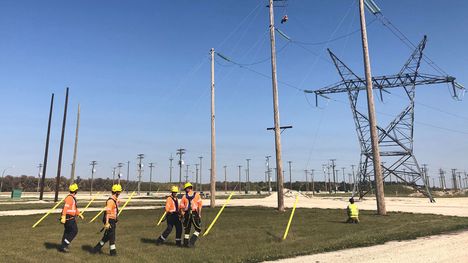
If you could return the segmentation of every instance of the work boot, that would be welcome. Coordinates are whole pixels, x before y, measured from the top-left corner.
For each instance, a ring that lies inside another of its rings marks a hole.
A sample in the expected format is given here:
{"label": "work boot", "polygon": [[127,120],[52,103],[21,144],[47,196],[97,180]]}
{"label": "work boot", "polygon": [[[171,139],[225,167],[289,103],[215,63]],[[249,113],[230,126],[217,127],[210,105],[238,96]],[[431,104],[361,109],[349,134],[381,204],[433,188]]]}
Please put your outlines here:
{"label": "work boot", "polygon": [[110,250],[110,256],[117,256],[117,254],[116,249],[112,249],[114,250]]}
{"label": "work boot", "polygon": [[96,253],[101,253],[101,250],[103,246],[103,244],[100,244],[103,242],[98,242],[94,248],[92,249],[91,253],[95,254]]}
{"label": "work boot", "polygon": [[184,238],[183,245],[184,247],[188,247],[189,243],[189,239],[188,238]]}
{"label": "work boot", "polygon": [[196,240],[197,242],[198,236],[194,234],[195,235],[192,235],[189,242],[188,247],[194,247],[195,245]]}
{"label": "work boot", "polygon": [[156,241],[156,245],[161,245],[164,241],[164,239],[160,236]]}
{"label": "work boot", "polygon": [[66,253],[70,252],[69,251],[68,247],[66,246],[62,246],[59,248],[59,252]]}
{"label": "work boot", "polygon": [[181,247],[182,245],[180,238],[178,241],[176,238],[176,246]]}

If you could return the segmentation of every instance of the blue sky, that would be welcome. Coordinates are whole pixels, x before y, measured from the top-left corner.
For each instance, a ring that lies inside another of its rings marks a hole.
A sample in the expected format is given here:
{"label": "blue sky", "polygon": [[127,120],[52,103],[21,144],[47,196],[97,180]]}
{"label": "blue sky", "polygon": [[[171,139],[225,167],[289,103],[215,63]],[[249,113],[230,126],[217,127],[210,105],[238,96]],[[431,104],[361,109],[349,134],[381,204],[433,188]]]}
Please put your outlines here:
{"label": "blue sky", "polygon": [[[109,177],[114,166],[119,162],[131,161],[131,177],[135,178],[137,153],[146,153],[145,162],[156,162],[156,180],[168,180],[169,155],[180,147],[188,149],[185,160],[193,168],[200,155],[204,157],[204,182],[208,181],[210,145],[210,48],[240,63],[252,63],[269,58],[268,11],[265,1],[0,1],[0,99],[0,169],[15,165],[8,173],[37,175],[36,167],[43,159],[50,95],[56,94],[47,178],[56,174],[65,89],[70,86],[70,99],[64,152],[63,175],[69,176],[72,159],[77,106],[81,103],[82,113],[77,168],[77,175],[85,178],[90,175],[89,161],[98,160],[97,177]],[[222,166],[228,165],[228,176],[232,181],[237,179],[237,165],[246,166],[246,157],[251,159],[251,179],[264,179],[265,155],[274,155],[274,135],[265,129],[273,125],[271,81],[253,72],[216,59],[216,103],[218,162],[218,178],[224,177]],[[322,170],[320,165],[335,157],[339,166],[348,168],[359,161],[359,147],[349,105],[344,94],[333,95],[334,101],[321,101],[321,109],[314,106],[314,97],[308,96],[310,105],[300,90],[279,84],[281,125],[294,125],[282,135],[284,161],[293,161],[293,178],[304,180],[304,169]],[[462,84],[467,83],[468,1],[414,1],[377,1],[385,15],[414,42],[419,42],[425,34],[429,35],[426,54]],[[415,153],[420,163],[428,163],[431,176],[436,176],[437,168],[466,170],[466,146],[468,142],[468,113],[465,101],[458,102],[452,99],[445,85],[418,87],[416,98]],[[360,34],[353,34],[337,41],[304,49],[277,36],[278,62],[278,79],[301,89],[317,89],[338,81],[339,77],[326,52],[329,47],[360,76],[363,71]],[[276,20],[279,28],[294,40],[320,43],[359,29],[357,1],[349,0],[317,1],[289,0],[288,8],[276,8]],[[373,75],[397,73],[412,52],[376,20],[368,28]],[[387,95],[383,103],[377,101],[378,121],[383,124],[391,120],[386,114],[397,114],[402,105],[396,89],[392,95]],[[248,67],[270,76],[270,64],[268,60]],[[282,25],[278,22],[285,13],[290,21]],[[436,73],[425,63],[420,71]],[[144,177],[148,181],[149,173],[146,169]],[[374,18],[367,13],[368,22]]]}

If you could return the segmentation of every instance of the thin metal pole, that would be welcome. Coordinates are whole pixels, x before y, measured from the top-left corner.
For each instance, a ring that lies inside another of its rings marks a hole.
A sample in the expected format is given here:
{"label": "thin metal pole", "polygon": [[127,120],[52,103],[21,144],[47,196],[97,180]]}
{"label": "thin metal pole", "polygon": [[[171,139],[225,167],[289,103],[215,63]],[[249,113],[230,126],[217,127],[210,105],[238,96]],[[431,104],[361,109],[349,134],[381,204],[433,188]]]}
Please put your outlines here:
{"label": "thin metal pole", "polygon": [[48,154],[50,137],[51,123],[53,111],[54,95],[54,93],[52,93],[51,98],[50,109],[48,123],[48,127],[47,131],[46,140],[45,151],[43,165],[44,163],[43,169],[42,176],[40,184],[40,189],[39,200],[43,200],[43,195],[45,183],[46,172],[47,168]]}
{"label": "thin metal pole", "polygon": [[38,174],[38,179],[37,192],[39,192],[40,186],[41,176],[42,166],[44,165],[40,164],[38,166],[39,169]]}
{"label": "thin metal pole", "polygon": [[126,189],[127,195],[129,191],[128,188],[129,181],[130,169],[130,161],[127,161],[127,176]]}
{"label": "thin metal pole", "polygon": [[238,174],[239,178],[238,183],[239,181],[238,185],[239,183],[239,193],[241,193],[241,167],[243,166],[239,165],[238,166]]}
{"label": "thin metal pole", "polygon": [[80,104],[78,104],[77,118],[75,135],[75,139],[74,150],[72,166],[71,172],[71,176],[70,180],[72,184],[75,180],[76,161],[77,155],[78,139],[79,135],[80,117]]}
{"label": "thin metal pole", "polygon": [[151,195],[152,185],[152,175],[153,169],[155,166],[154,167],[154,163],[151,162],[150,164],[149,162],[150,174],[150,178],[149,191]]}
{"label": "thin metal pole", "polygon": [[306,193],[310,192],[309,191],[308,175],[308,170],[304,170],[305,174],[305,179],[306,189]]}
{"label": "thin metal pole", "polygon": [[139,159],[138,168],[138,179],[137,192],[139,196],[140,194],[141,184],[142,170],[143,172],[142,167],[143,167],[142,160],[144,158],[144,154],[138,154],[137,157],[138,161]]}
{"label": "thin metal pole", "polygon": [[281,138],[280,127],[279,106],[277,82],[276,57],[275,36],[274,13],[273,0],[270,0],[269,3],[270,33],[271,55],[272,81],[273,97],[275,140],[276,165],[277,185],[278,201],[278,205],[277,209],[282,212],[286,211],[284,208],[283,183],[282,153],[281,150]]}
{"label": "thin metal pole", "polygon": [[225,193],[227,193],[227,167],[228,166],[224,165],[224,176],[225,174],[224,178],[225,180],[224,179],[225,183]]}
{"label": "thin metal pole", "polygon": [[381,215],[386,215],[386,210],[384,194],[384,188],[381,164],[380,158],[379,143],[377,128],[377,121],[375,113],[371,72],[367,38],[367,34],[364,4],[364,0],[359,0],[359,5],[361,29],[363,53],[364,62],[366,79],[366,86],[368,107],[369,123],[369,127],[370,131],[372,148],[374,172],[376,188],[377,214]]}
{"label": "thin metal pole", "polygon": [[216,183],[216,140],[215,117],[215,92],[214,59],[214,47],[211,50],[211,161],[210,192],[210,207],[213,208],[215,207]]}
{"label": "thin metal pole", "polygon": [[170,170],[169,178],[169,182],[172,183],[172,176],[173,166],[173,162],[174,158],[172,157],[172,153],[169,159],[170,161],[169,172]]}
{"label": "thin metal pole", "polygon": [[200,192],[203,192],[203,188],[202,173],[202,161],[203,157],[201,156],[199,157],[200,163],[200,175],[199,173],[200,179]]}
{"label": "thin metal pole", "polygon": [[268,184],[268,192],[270,195],[272,190],[271,183],[271,172],[269,158],[272,156],[266,156],[267,164],[267,168]]}
{"label": "thin metal pole", "polygon": [[292,161],[288,161],[289,167],[289,177],[290,185],[290,189],[291,191],[293,187],[292,184],[292,176],[291,167]]}
{"label": "thin metal pole", "polygon": [[59,154],[58,165],[56,181],[56,185],[54,201],[57,202],[58,200],[59,188],[60,184],[60,180],[62,164],[63,148],[65,132],[66,125],[66,121],[68,104],[69,89],[67,86],[66,90],[66,94],[64,110],[64,114],[62,126],[62,131],[60,145]]}
{"label": "thin metal pole", "polygon": [[199,164],[195,164],[196,170],[195,185],[195,190],[198,191],[199,187]]}
{"label": "thin metal pole", "polygon": [[311,168],[311,172],[312,188],[312,193],[314,196],[315,192],[315,187],[314,172],[316,170],[312,169]]}
{"label": "thin metal pole", "polygon": [[91,172],[91,176],[90,191],[90,196],[92,196],[93,190],[94,175],[96,170],[95,169],[95,165],[96,167],[97,163],[96,161],[92,161],[90,164],[92,167]]}
{"label": "thin metal pole", "polygon": [[249,163],[251,159],[246,159],[247,163],[246,178],[246,185],[245,189],[248,193],[250,190],[250,167]]}

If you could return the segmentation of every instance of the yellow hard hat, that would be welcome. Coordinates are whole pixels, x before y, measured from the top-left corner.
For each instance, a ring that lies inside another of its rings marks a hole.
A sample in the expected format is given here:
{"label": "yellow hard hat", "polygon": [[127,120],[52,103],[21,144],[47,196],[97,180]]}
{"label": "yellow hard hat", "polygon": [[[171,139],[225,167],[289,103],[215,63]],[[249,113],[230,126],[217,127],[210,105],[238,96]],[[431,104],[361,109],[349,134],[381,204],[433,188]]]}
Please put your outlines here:
{"label": "yellow hard hat", "polygon": [[119,184],[114,184],[112,187],[112,192],[122,192],[122,186]]}
{"label": "yellow hard hat", "polygon": [[172,186],[171,188],[171,192],[175,192],[175,193],[179,192],[179,188],[176,186]]}
{"label": "yellow hard hat", "polygon": [[69,190],[70,192],[74,192],[78,190],[78,185],[75,183],[74,183],[69,186]]}
{"label": "yellow hard hat", "polygon": [[188,183],[185,183],[184,188],[185,189],[189,187],[193,187],[193,186],[190,182],[186,182]]}

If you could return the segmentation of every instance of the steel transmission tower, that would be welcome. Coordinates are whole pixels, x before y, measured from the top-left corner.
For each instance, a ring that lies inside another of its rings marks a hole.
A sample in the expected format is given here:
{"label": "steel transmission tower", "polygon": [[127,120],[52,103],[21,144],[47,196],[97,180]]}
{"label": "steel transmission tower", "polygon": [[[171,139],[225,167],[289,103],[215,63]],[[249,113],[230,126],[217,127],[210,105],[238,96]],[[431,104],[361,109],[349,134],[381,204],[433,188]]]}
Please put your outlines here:
{"label": "steel transmission tower", "polygon": [[[427,39],[425,35],[423,39],[419,44],[398,74],[382,76],[376,76],[372,78],[373,86],[382,96],[382,92],[388,92],[387,89],[400,87],[404,89],[408,102],[407,106],[385,127],[377,125],[381,157],[386,160],[382,167],[384,179],[392,175],[407,183],[429,198],[434,201],[425,181],[423,172],[417,161],[413,151],[414,125],[414,102],[416,86],[423,85],[449,83],[453,92],[452,96],[458,99],[458,94],[464,91],[464,87],[455,81],[455,77],[449,76],[438,76],[419,72],[421,61]],[[368,116],[358,108],[358,100],[360,92],[366,90],[366,83],[364,79],[358,76],[333,53],[328,50],[330,56],[342,80],[337,83],[318,90],[306,90],[305,93],[315,93],[317,105],[319,96],[327,98],[326,94],[347,93],[349,99],[361,149],[361,156],[357,174],[359,181],[359,194],[362,199],[371,189],[371,185],[374,181],[372,153]]]}

